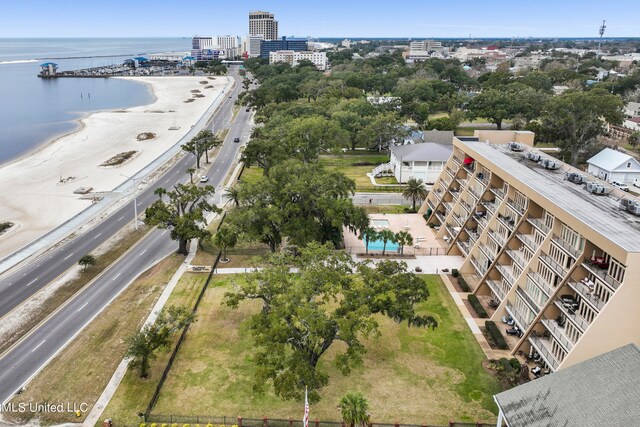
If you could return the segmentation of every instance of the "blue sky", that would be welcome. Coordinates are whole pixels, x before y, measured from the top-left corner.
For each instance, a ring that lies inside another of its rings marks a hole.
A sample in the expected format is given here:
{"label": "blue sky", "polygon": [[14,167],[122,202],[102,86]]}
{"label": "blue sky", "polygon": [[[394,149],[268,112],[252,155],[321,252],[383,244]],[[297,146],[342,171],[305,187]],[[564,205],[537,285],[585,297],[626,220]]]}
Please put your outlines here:
{"label": "blue sky", "polygon": [[440,37],[524,37],[594,37],[603,18],[607,20],[606,37],[640,37],[640,14],[637,0],[512,0],[508,1],[486,0],[392,0],[326,0],[322,1],[294,0],[257,1],[243,0],[126,0],[55,0],[3,0],[0,15],[0,37],[122,37],[181,36],[225,34],[244,35],[247,31],[247,13],[251,10],[265,10],[275,13],[280,23],[280,35],[328,37],[412,37],[417,38]]}

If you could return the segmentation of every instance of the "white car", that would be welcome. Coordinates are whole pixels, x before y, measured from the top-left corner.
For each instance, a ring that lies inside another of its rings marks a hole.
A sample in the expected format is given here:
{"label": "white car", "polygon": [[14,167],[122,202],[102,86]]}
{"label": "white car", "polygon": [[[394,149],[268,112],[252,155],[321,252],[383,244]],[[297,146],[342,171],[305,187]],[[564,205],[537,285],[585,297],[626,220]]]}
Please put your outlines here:
{"label": "white car", "polygon": [[633,186],[638,187],[640,187],[640,180],[639,178],[635,178],[633,182]]}
{"label": "white car", "polygon": [[628,192],[629,190],[629,189],[628,185],[620,182],[614,181],[612,182],[612,186],[613,186],[623,191]]}
{"label": "white car", "polygon": [[200,182],[203,183],[204,183],[208,182],[209,178],[205,175],[204,175],[200,178]]}

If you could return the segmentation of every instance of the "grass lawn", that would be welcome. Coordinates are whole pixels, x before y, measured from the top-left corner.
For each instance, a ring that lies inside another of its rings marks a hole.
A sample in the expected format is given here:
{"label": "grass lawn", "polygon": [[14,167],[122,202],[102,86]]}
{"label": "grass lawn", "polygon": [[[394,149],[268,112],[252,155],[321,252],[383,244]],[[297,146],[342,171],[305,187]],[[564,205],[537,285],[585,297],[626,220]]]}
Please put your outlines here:
{"label": "grass lawn", "polygon": [[[24,392],[12,401],[17,404],[23,402],[85,402],[92,406],[101,394],[126,351],[126,339],[138,330],[150,312],[161,292],[184,258],[178,255],[172,255],[140,276],[64,350],[27,386]],[[40,415],[43,424],[67,422],[82,422],[83,418],[76,418],[74,414],[64,413],[44,413]],[[26,422],[30,418],[18,418],[18,424]]]}
{"label": "grass lawn", "polygon": [[[329,385],[323,389],[321,402],[311,407],[312,419],[335,420],[340,418],[336,407],[340,397],[348,390],[361,390],[370,401],[371,420],[388,422],[445,424],[450,420],[466,421],[495,420],[495,407],[491,395],[500,391],[498,381],[483,370],[484,355],[438,276],[424,276],[432,295],[428,302],[419,306],[420,310],[434,314],[441,326],[434,331],[397,325],[387,318],[380,317],[382,337],[365,343],[368,349],[363,365],[353,370],[350,376],[342,376],[335,367],[335,349],[329,350],[321,363],[330,375]],[[224,293],[230,289],[229,278],[218,280],[215,286],[209,288],[201,304],[197,322],[193,326],[175,362],[153,413],[169,415],[197,415],[289,418],[298,416],[301,411],[301,402],[283,402],[268,389],[264,394],[256,394],[252,389],[255,366],[252,361],[252,340],[244,323],[261,306],[255,301],[245,302],[234,312],[221,304]],[[119,401],[124,397],[140,401],[137,405],[128,404],[128,409],[122,413],[133,413],[144,406],[139,389],[129,376],[118,391]],[[117,412],[107,410],[104,415],[121,424],[128,420],[117,418]]]}
{"label": "grass lawn", "polygon": [[[115,394],[105,410],[102,418],[113,418],[114,424],[120,426],[127,425],[134,426],[139,424],[137,414],[145,411],[169,358],[179,334],[175,334],[172,344],[167,348],[163,348],[157,352],[157,358],[151,362],[151,368],[147,379],[140,379],[136,371],[128,370]],[[167,305],[181,306],[183,305],[192,308],[203,285],[207,278],[207,274],[185,273],[177,285],[169,299]],[[101,420],[96,426],[102,426]],[[95,348],[103,348],[101,345]],[[196,322],[200,322],[200,317]]]}
{"label": "grass lawn", "polygon": [[250,167],[245,167],[240,178],[240,181],[252,185],[256,183],[262,179],[264,175],[263,170],[259,167],[254,165]]}
{"label": "grass lawn", "polygon": [[368,214],[374,213],[397,214],[407,213],[403,210],[408,206],[398,205],[364,205],[360,207],[363,207]]}
{"label": "grass lawn", "polygon": [[318,163],[328,170],[335,170],[344,173],[346,176],[355,181],[357,189],[362,188],[367,188],[372,187],[371,181],[366,174],[371,173],[374,168],[380,164],[389,162],[389,155],[382,153],[375,153],[358,151],[352,152],[348,151],[342,156],[321,156]]}

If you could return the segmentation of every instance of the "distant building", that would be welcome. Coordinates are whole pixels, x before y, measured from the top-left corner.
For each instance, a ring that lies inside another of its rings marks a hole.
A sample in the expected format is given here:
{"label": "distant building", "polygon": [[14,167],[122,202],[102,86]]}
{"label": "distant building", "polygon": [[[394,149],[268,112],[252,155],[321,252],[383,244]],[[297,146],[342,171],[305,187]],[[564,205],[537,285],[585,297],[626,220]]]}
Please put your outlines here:
{"label": "distant building", "polygon": [[199,61],[205,61],[217,59],[234,58],[239,55],[239,40],[237,36],[223,35],[225,36],[196,36],[192,38],[192,46],[191,55]]}
{"label": "distant building", "polygon": [[443,49],[442,42],[438,41],[430,40],[421,40],[419,41],[412,41],[409,46],[409,51],[435,51]]}
{"label": "distant building", "polygon": [[270,52],[281,51],[308,51],[308,45],[306,39],[297,39],[293,38],[287,39],[287,37],[283,37],[278,40],[266,40],[262,41],[260,48],[260,56],[263,58],[269,58]]}
{"label": "distant building", "polygon": [[634,344],[628,345],[592,358],[561,370],[556,373],[521,385],[494,396],[499,409],[497,427],[523,427],[570,426],[582,427],[627,426],[637,425],[640,418],[640,386],[636,374],[640,368],[640,348]]}
{"label": "distant building", "polygon": [[295,51],[288,50],[284,51],[280,51],[270,52],[269,57],[269,64],[280,62],[288,63],[292,66],[297,66],[300,61],[307,60],[312,62],[319,70],[323,71],[327,69],[328,63],[327,57],[325,52]]}
{"label": "distant building", "polygon": [[246,39],[245,51],[248,58],[253,58],[260,57],[261,45],[263,41],[263,35],[248,35]]}
{"label": "distant building", "polygon": [[347,39],[346,39],[341,42],[341,46],[347,49],[350,49],[352,44],[351,40]]}
{"label": "distant building", "polygon": [[264,40],[273,40],[278,39],[278,21],[275,20],[274,14],[262,11],[253,11],[249,13],[249,35],[261,35]]}
{"label": "distant building", "polygon": [[631,118],[636,117],[640,117],[640,103],[636,102],[629,102],[625,105],[624,109],[624,113],[626,117]]}
{"label": "distant building", "polygon": [[588,160],[588,173],[601,179],[610,182],[614,181],[618,182],[632,184],[636,178],[640,178],[640,164],[636,159],[631,156],[616,150],[606,148],[599,153]]}
{"label": "distant building", "polygon": [[448,145],[428,142],[424,142],[398,146],[394,145],[390,146],[391,157],[389,163],[379,166],[373,170],[374,176],[382,174],[386,171],[392,172],[396,179],[400,183],[406,183],[410,178],[420,179],[426,183],[434,183],[441,173],[453,150],[450,140]]}
{"label": "distant building", "polygon": [[58,64],[50,62],[48,62],[40,65],[41,67],[41,71],[40,75],[44,76],[48,76],[55,75],[57,72],[57,68]]}

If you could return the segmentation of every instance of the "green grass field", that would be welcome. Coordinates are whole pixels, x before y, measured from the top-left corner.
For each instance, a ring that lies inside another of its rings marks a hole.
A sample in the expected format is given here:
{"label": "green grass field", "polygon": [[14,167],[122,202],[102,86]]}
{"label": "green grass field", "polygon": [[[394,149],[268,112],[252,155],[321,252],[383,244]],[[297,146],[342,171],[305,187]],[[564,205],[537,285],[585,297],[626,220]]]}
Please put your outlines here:
{"label": "green grass field", "polygon": [[[340,397],[348,390],[361,390],[369,400],[372,420],[388,422],[446,424],[447,420],[471,421],[496,419],[492,395],[500,391],[498,382],[483,370],[484,355],[438,276],[426,276],[425,280],[431,292],[430,300],[418,308],[435,316],[441,324],[435,331],[412,328],[396,324],[386,318],[380,318],[382,336],[379,340],[367,342],[368,352],[363,365],[357,368],[348,376],[340,375],[334,364],[335,349],[329,350],[321,364],[330,373],[330,384],[321,391],[322,401],[311,407],[312,419],[335,420],[340,418],[336,407]],[[269,390],[263,394],[256,394],[253,389],[252,339],[244,324],[250,314],[259,309],[257,302],[245,302],[234,312],[221,304],[224,292],[230,289],[228,279],[220,279],[207,292],[200,307],[197,323],[193,326],[175,362],[153,413],[168,415],[197,415],[290,418],[300,415],[301,402],[283,402]],[[117,394],[132,399],[141,395],[138,389],[139,382],[128,375]],[[106,410],[105,414],[120,423],[113,413]],[[144,406],[142,400],[135,408]],[[159,372],[154,365],[154,376]]]}

